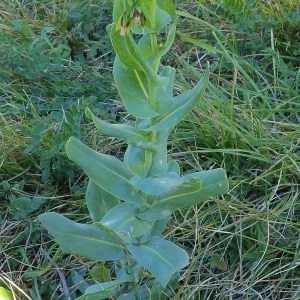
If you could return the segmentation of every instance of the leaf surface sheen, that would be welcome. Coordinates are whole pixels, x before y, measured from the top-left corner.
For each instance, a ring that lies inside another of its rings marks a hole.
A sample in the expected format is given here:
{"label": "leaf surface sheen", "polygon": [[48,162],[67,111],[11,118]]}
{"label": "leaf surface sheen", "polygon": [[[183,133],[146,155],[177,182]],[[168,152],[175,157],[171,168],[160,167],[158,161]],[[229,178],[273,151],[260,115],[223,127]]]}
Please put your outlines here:
{"label": "leaf surface sheen", "polygon": [[63,252],[73,254],[75,253],[82,256],[95,260],[103,261],[112,260],[118,260],[124,257],[124,248],[122,240],[111,230],[109,228],[77,223],[59,214],[53,212],[45,213],[37,218],[53,237],[60,247]]}
{"label": "leaf surface sheen", "polygon": [[147,232],[150,232],[152,226],[152,222],[148,222],[140,219],[136,217],[138,211],[137,207],[131,204],[127,203],[123,203],[116,206],[112,209],[105,215],[101,221],[102,224],[106,226],[111,228],[115,232],[123,239],[130,242],[131,238],[138,237],[142,235]]}
{"label": "leaf surface sheen", "polygon": [[132,175],[124,163],[115,157],[97,152],[85,145],[80,141],[72,137],[71,136],[66,145],[66,150],[68,157],[80,166],[94,183],[117,198],[136,204],[146,204],[146,200],[139,194],[139,190],[129,181]]}
{"label": "leaf surface sheen", "polygon": [[147,128],[148,124],[147,119],[139,124],[139,129],[147,131],[161,131],[173,129],[177,123],[179,123],[193,108],[199,100],[203,94],[207,86],[208,82],[208,77],[209,73],[207,70],[205,76],[200,80],[196,86],[189,90],[179,95],[174,98],[174,104],[171,111],[164,116],[160,118],[160,120],[154,125]]}
{"label": "leaf surface sheen", "polygon": [[134,258],[141,265],[151,272],[164,288],[167,285],[170,279],[171,275],[177,272],[188,264],[189,257],[186,251],[171,242],[159,237],[152,237],[148,243],[142,244],[138,246],[128,245],[127,248]]}
{"label": "leaf surface sheen", "polygon": [[[178,209],[198,204],[212,197],[215,197],[225,193],[228,191],[228,183],[224,169],[215,169],[213,170],[205,171],[193,173],[183,176],[185,182],[195,183],[195,186],[180,186],[164,194],[157,196],[157,201],[152,204],[149,208],[139,214],[138,217],[144,220],[152,221],[166,218]],[[197,186],[197,182],[202,184]]]}

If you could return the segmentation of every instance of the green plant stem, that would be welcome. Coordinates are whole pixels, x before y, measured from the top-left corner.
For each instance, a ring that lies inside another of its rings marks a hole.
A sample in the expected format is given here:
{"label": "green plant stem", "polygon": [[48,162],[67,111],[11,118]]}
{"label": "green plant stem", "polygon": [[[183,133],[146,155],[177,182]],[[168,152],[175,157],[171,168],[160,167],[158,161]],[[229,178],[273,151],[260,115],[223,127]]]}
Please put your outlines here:
{"label": "green plant stem", "polygon": [[153,28],[155,27],[156,19],[156,0],[152,0],[150,6],[150,14],[151,18],[150,23],[151,21],[151,27]]}
{"label": "green plant stem", "polygon": [[155,110],[157,109],[157,102],[156,98],[157,92],[157,88],[155,84],[151,83],[149,85],[149,102],[152,108]]}
{"label": "green plant stem", "polygon": [[133,263],[132,259],[130,259],[130,256],[128,252],[126,252],[125,256],[126,258],[128,271],[130,274],[132,278],[133,287],[134,287],[135,300],[138,300],[137,283],[135,279],[135,277],[132,269]]}

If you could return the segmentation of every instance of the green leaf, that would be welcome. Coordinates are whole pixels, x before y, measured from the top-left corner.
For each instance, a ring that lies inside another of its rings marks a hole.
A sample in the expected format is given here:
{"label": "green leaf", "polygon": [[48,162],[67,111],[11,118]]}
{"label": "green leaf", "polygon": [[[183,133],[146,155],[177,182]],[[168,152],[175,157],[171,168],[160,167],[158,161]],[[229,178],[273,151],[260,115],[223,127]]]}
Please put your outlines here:
{"label": "green leaf", "polygon": [[211,268],[215,268],[219,269],[219,270],[224,272],[227,271],[228,268],[226,263],[222,257],[217,254],[213,254],[211,257],[211,261],[210,262]]}
{"label": "green leaf", "polygon": [[164,114],[171,110],[173,106],[173,100],[172,96],[173,92],[173,83],[175,75],[175,69],[170,67],[164,67],[159,75],[162,77],[168,79],[168,84],[157,87],[157,96],[160,101],[157,102],[157,107],[151,107],[149,100],[149,95],[148,93],[149,87],[147,78],[143,72],[127,68],[122,65],[118,57],[116,57],[113,68],[113,72],[116,84],[124,105],[127,110],[133,115],[139,118],[148,119],[159,115],[160,114]]}
{"label": "green leaf", "polygon": [[156,177],[148,177],[144,178],[134,177],[131,180],[134,184],[136,186],[142,191],[147,194],[152,195],[156,195],[156,196],[167,192],[171,190],[176,188],[183,183],[183,177],[181,177],[176,173],[172,172],[168,172],[164,174]]}
{"label": "green leaf", "polygon": [[174,172],[178,174],[179,175],[181,174],[181,170],[179,165],[177,161],[172,160],[168,162],[168,172]]}
{"label": "green leaf", "polygon": [[135,299],[144,300],[155,300],[172,299],[168,297],[165,296],[167,295],[165,290],[158,282],[154,282],[154,280],[147,280],[144,285],[139,285],[132,290],[132,289],[128,292],[124,293],[117,298],[116,300],[131,300]]}
{"label": "green leaf", "polygon": [[[189,183],[186,187],[183,185],[174,190],[162,195],[158,196],[156,201],[146,210],[138,215],[139,218],[150,221],[162,219],[172,214],[175,210],[186,207],[198,204],[211,197],[215,197],[228,191],[228,183],[224,169],[215,169],[213,170],[205,171],[189,174],[183,177],[185,183]],[[199,182],[201,182],[201,187],[200,189]]]}
{"label": "green leaf", "polygon": [[166,218],[154,221],[154,223],[151,229],[151,236],[161,236],[163,233],[170,219],[170,216],[166,217]]}
{"label": "green leaf", "polygon": [[138,43],[138,47],[139,47],[141,52],[143,53],[144,57],[148,62],[150,58],[151,59],[154,59],[154,57],[151,45],[151,34],[143,34],[143,35],[140,39]]}
{"label": "green leaf", "polygon": [[184,181],[174,189],[171,189],[170,191],[160,195],[157,197],[157,201],[155,202],[148,208],[143,212],[137,215],[138,217],[144,220],[152,221],[161,219],[165,218],[169,216],[176,210],[182,207],[191,206],[187,204],[193,201],[197,202],[197,192],[199,192],[201,185],[201,181],[196,178],[192,178]]}
{"label": "green leaf", "polygon": [[132,175],[124,163],[112,156],[99,153],[88,147],[78,140],[72,137],[71,137],[66,144],[66,152],[69,158],[79,165],[86,173],[94,183],[117,198],[136,204],[146,204],[145,199],[140,195],[138,190],[129,180],[132,176]]}
{"label": "green leaf", "polygon": [[173,86],[175,75],[175,69],[167,66],[163,68],[160,74],[160,76],[167,78],[168,78],[168,84],[164,86],[157,87],[156,95],[157,101],[156,106],[156,110],[159,115],[163,115],[167,113],[172,109],[173,105]]}
{"label": "green leaf", "polygon": [[168,149],[167,145],[169,134],[170,133],[167,129],[166,131],[159,131],[155,133],[156,135],[156,139],[157,151],[152,152],[152,163],[151,168],[149,172],[149,176],[158,176],[166,172],[167,172],[168,166],[167,155],[168,157]]}
{"label": "green leaf", "polygon": [[174,0],[158,0],[157,2],[158,6],[168,13],[171,17],[172,18],[176,18],[176,9],[175,11],[176,5]]}
{"label": "green leaf", "polygon": [[126,67],[140,71],[144,72],[151,82],[158,86],[167,84],[166,78],[160,77],[158,75],[149,65],[143,54],[140,50],[138,46],[135,42],[131,34],[122,36],[117,28],[116,24],[113,24],[111,31],[111,39],[113,47],[119,59]]}
{"label": "green leaf", "polygon": [[123,124],[110,124],[100,119],[93,115],[93,114],[87,107],[86,112],[86,114],[88,118],[92,119],[97,129],[102,133],[109,136],[113,136],[121,139],[125,141],[129,144],[131,144],[139,148],[154,150],[155,150],[155,146],[144,137],[141,135],[140,130],[139,130],[135,127],[129,125]]}
{"label": "green leaf", "polygon": [[0,287],[0,300],[14,300],[14,298],[11,292],[10,292],[3,287]]}
{"label": "green leaf", "polygon": [[147,79],[143,72],[134,70],[133,69],[125,68],[121,63],[117,56],[114,62],[113,71],[114,79],[126,110],[131,114],[139,118],[146,119],[154,117],[159,115],[151,106],[148,100]]}
{"label": "green leaf", "polygon": [[159,54],[161,57],[168,53],[168,52],[171,48],[172,45],[174,41],[176,30],[177,23],[176,22],[172,24],[169,29],[166,41],[160,50]]}
{"label": "green leaf", "polygon": [[229,187],[228,185],[228,181],[226,175],[225,170],[221,168],[196,172],[185,175],[184,178],[189,179],[193,178],[197,178],[201,180],[202,183],[201,192],[204,188],[210,195],[210,197],[214,197],[218,196],[227,192]]}
{"label": "green leaf", "polygon": [[63,252],[72,254],[74,253],[95,260],[103,261],[112,260],[118,260],[124,258],[124,247],[121,240],[113,231],[106,227],[97,225],[97,227],[92,225],[76,223],[56,213],[51,212],[47,213],[44,213],[37,218],[53,237],[60,247]]}
{"label": "green leaf", "polygon": [[9,213],[12,215],[14,220],[21,220],[25,218],[31,213],[39,209],[41,205],[43,205],[46,201],[47,200],[37,197],[33,197],[32,199],[28,197],[24,196],[17,197],[13,196],[14,197],[10,197]]}
{"label": "green leaf", "polygon": [[126,150],[125,153],[124,158],[124,162],[127,166],[131,173],[137,176],[141,177],[145,177],[148,173],[150,169],[152,160],[152,155],[153,155],[152,151],[147,150],[135,147],[131,145],[129,145]]}
{"label": "green leaf", "polygon": [[109,268],[105,266],[105,262],[100,262],[92,268],[89,272],[89,275],[95,280],[100,283],[100,282],[104,282],[111,281],[111,277],[110,270]]}
{"label": "green leaf", "polygon": [[122,15],[122,14],[124,10],[124,1],[112,1],[114,2],[113,7],[113,22],[117,23]]}
{"label": "green leaf", "polygon": [[159,121],[154,125],[147,128],[145,126],[146,122],[142,122],[138,125],[141,130],[151,131],[155,130],[160,131],[171,129],[185,117],[193,108],[199,100],[203,94],[207,86],[208,82],[208,78],[209,72],[207,70],[205,75],[195,87],[190,90],[179,95],[174,98],[174,104],[172,110],[166,115],[159,119]]}
{"label": "green leaf", "polygon": [[159,237],[152,237],[148,243],[137,246],[132,245],[128,245],[127,248],[133,257],[137,262],[148,270],[159,282],[163,287],[166,287],[172,275],[177,272],[188,264],[189,259],[188,255],[184,250],[173,243],[169,241],[163,239]]}
{"label": "green leaf", "polygon": [[85,197],[87,205],[91,219],[95,222],[98,222],[107,214],[110,209],[119,204],[119,199],[115,197],[101,188],[97,185],[91,180],[89,180]]}
{"label": "green leaf", "polygon": [[81,296],[76,298],[75,300],[96,300],[107,299],[111,297],[115,296],[119,293],[120,289],[120,285],[125,282],[122,280],[114,280],[107,282],[99,283],[89,286],[85,291],[84,295]]}
{"label": "green leaf", "polygon": [[123,203],[118,205],[109,211],[104,217],[101,221],[102,224],[111,228],[115,232],[123,239],[130,242],[132,238],[140,236],[147,232],[149,233],[152,226],[152,222],[148,222],[137,218],[136,216],[138,212],[138,208],[135,206],[127,203]]}

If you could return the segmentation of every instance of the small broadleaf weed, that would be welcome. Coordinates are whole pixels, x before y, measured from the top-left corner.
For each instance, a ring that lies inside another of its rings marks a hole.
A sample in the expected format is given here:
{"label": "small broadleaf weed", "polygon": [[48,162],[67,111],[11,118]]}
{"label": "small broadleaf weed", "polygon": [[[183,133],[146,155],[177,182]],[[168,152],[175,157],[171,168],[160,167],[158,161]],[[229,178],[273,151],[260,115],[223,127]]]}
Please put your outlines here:
{"label": "small broadleaf weed", "polygon": [[[173,85],[175,70],[169,66],[162,67],[160,63],[162,56],[168,52],[174,39],[176,25],[175,8],[172,1],[152,0],[119,0],[114,2],[113,23],[107,28],[116,54],[113,71],[116,84],[125,108],[135,119],[135,125],[119,124],[110,124],[98,118],[87,108],[86,113],[101,133],[123,139],[128,145],[123,161],[112,156],[97,152],[73,137],[67,142],[66,149],[68,157],[80,166],[90,178],[85,198],[93,224],[79,224],[53,212],[43,214],[38,218],[45,228],[52,234],[62,250],[67,253],[74,253],[99,261],[110,261],[114,264],[113,273],[114,280],[103,283],[97,283],[89,287],[83,296],[76,299],[105,299],[110,296],[119,299],[146,299],[168,293],[176,288],[179,271],[189,263],[189,257],[186,251],[173,243],[163,238],[162,235],[173,212],[181,208],[189,207],[201,203],[210,197],[214,197],[227,192],[228,184],[223,168],[181,175],[179,165],[174,161],[168,160],[167,151],[167,143],[170,132],[193,108],[202,96],[208,83],[208,69],[198,84],[190,90],[173,97]],[[164,46],[158,41],[158,35],[167,32]]]}

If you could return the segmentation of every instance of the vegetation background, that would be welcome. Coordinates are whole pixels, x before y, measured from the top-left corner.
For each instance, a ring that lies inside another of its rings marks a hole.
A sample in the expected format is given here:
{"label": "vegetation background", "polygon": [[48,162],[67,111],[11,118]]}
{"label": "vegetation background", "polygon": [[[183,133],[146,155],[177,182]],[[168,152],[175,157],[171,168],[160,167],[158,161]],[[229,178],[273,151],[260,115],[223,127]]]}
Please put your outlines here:
{"label": "vegetation background", "polygon": [[[210,84],[204,98],[187,118],[174,131],[169,142],[169,155],[180,163],[184,171],[225,167],[230,183],[230,192],[219,199],[212,199],[197,207],[175,213],[164,236],[186,248],[191,257],[190,265],[185,271],[179,290],[175,291],[173,299],[300,299],[300,70],[300,3],[296,0],[178,0],[177,6],[179,21],[176,42],[164,62],[177,68],[175,93],[189,88],[200,78],[207,61],[211,64]],[[124,122],[131,121],[123,108],[112,77],[112,63],[114,55],[105,28],[111,22],[112,2],[103,0],[1,0],[0,5],[0,257],[0,285],[9,289],[17,299],[67,299],[75,299],[93,280],[106,281],[108,267],[73,255],[62,254],[58,247],[36,221],[38,214],[47,211],[58,211],[77,221],[89,222],[84,199],[86,176],[65,156],[64,145],[69,136],[76,136],[96,149],[122,158],[124,145],[118,140],[101,136],[84,116],[84,108],[89,107],[103,119]]]}

